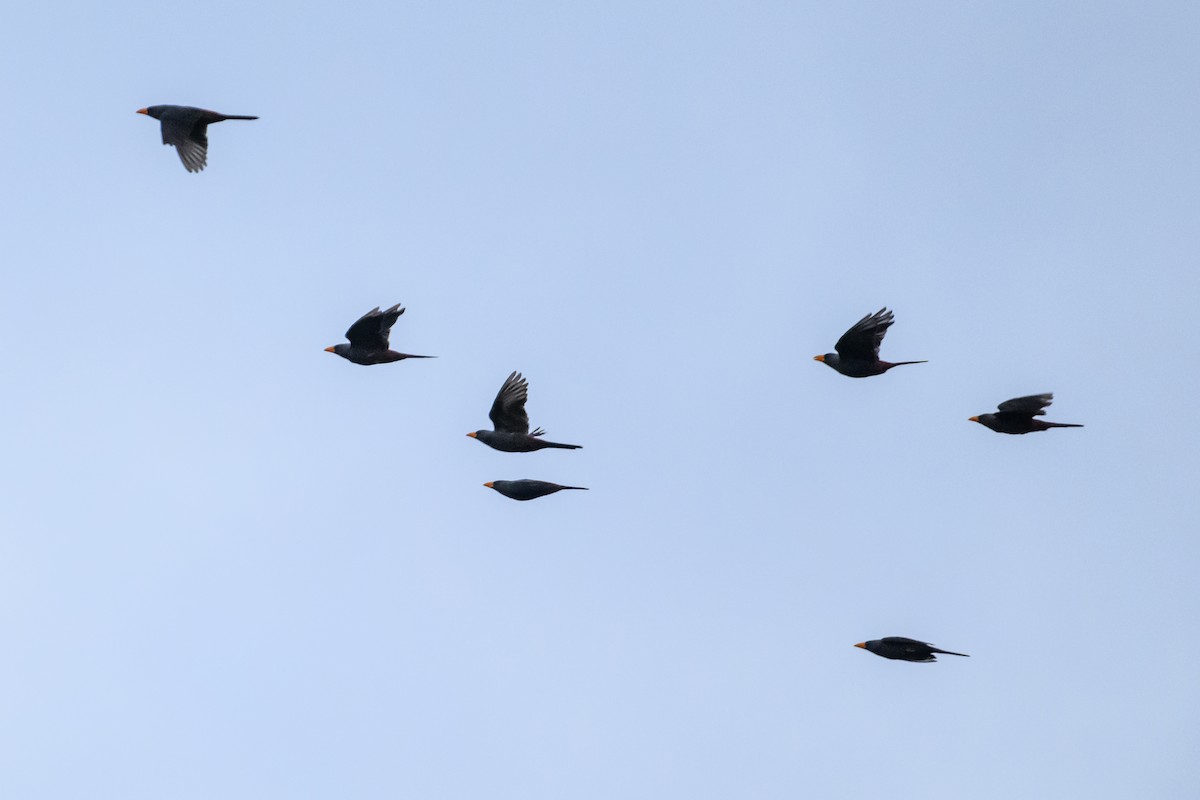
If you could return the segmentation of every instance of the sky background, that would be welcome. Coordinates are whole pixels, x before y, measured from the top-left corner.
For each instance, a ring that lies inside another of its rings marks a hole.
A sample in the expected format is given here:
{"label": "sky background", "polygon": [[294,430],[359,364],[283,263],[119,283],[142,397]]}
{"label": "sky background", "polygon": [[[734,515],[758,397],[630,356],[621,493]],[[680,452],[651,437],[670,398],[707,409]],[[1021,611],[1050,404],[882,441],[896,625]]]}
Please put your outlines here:
{"label": "sky background", "polygon": [[[0,796],[7,798],[420,798],[425,799],[1190,797],[1200,779],[1196,373],[1200,171],[1200,8],[1193,3],[217,3],[24,3],[9,9],[0,37],[4,378],[0,488]],[[529,377],[531,422],[584,450],[502,454],[470,440],[510,370]],[[887,304],[897,314],[882,356],[930,363],[852,381],[813,361],[859,318]],[[138,108],[163,102],[262,117],[210,127],[209,169],[192,176]],[[392,331],[395,349],[440,357],[364,369],[324,352],[366,310],[401,302],[409,309]],[[1086,428],[1004,437],[966,421],[1014,395],[1055,391],[1048,418]],[[884,661],[851,645],[887,635],[911,636],[972,655],[928,665]],[[480,485],[520,477],[591,487],[517,504]]]}

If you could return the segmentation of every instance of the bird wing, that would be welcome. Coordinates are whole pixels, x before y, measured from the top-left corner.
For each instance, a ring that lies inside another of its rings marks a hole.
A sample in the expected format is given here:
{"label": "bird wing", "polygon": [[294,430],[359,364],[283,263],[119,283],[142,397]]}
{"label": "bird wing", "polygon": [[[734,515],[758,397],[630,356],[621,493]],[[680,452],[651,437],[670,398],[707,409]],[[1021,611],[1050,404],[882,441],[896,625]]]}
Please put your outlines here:
{"label": "bird wing", "polygon": [[406,310],[398,304],[382,312],[378,307],[366,313],[347,330],[345,335],[353,347],[357,349],[386,351],[389,347],[389,337],[391,328],[399,317]]}
{"label": "bird wing", "polygon": [[206,133],[207,123],[188,117],[182,118],[176,115],[165,115],[161,121],[163,143],[175,146],[182,162],[188,172],[200,172],[206,165],[206,156],[208,143]]}
{"label": "bird wing", "polygon": [[525,408],[528,392],[528,384],[521,374],[514,371],[505,381],[495,398],[489,416],[497,432],[529,433],[529,419]]}
{"label": "bird wing", "polygon": [[877,312],[867,315],[845,332],[834,347],[842,359],[856,359],[877,360],[882,341],[887,330],[894,322],[894,315],[886,307]]}
{"label": "bird wing", "polygon": [[998,408],[999,412],[1034,416],[1045,415],[1045,408],[1051,404],[1053,397],[1053,393],[1047,393],[1011,399],[999,404]]}

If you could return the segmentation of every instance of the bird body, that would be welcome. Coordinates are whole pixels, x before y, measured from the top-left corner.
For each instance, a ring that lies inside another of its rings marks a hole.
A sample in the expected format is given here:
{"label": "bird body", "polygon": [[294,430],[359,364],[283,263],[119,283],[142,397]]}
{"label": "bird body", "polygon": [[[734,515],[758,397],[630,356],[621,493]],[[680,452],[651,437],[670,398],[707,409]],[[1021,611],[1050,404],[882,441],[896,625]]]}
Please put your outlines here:
{"label": "bird body", "polygon": [[144,114],[160,121],[163,144],[175,146],[181,161],[188,172],[200,172],[206,167],[208,141],[206,133],[207,125],[227,120],[257,120],[257,116],[229,115],[193,107],[170,105],[157,105],[139,109],[137,113]]}
{"label": "bird body", "polygon": [[1014,398],[999,404],[997,412],[978,415],[969,419],[999,433],[1018,435],[1058,428],[1084,427],[1080,424],[1058,423],[1034,419],[1045,414],[1045,408],[1052,404],[1053,396],[1052,392],[1036,395]]}
{"label": "bird body", "polygon": [[526,501],[538,498],[564,490],[587,490],[588,487],[566,486],[539,480],[524,479],[511,481],[502,480],[485,483],[485,487],[491,488],[509,498],[520,501]]}
{"label": "bird body", "polygon": [[519,372],[513,371],[504,382],[495,399],[489,414],[495,430],[480,430],[466,434],[495,449],[506,452],[531,452],[546,448],[567,449],[580,449],[581,446],[547,441],[541,438],[545,432],[540,428],[530,431],[530,423],[525,407],[528,395],[528,383]]}
{"label": "bird body", "polygon": [[965,657],[969,655],[944,650],[927,643],[905,637],[891,636],[859,643],[853,646],[862,648],[879,656],[890,659],[917,662],[933,662],[937,660],[935,654],[945,654]]}
{"label": "bird body", "polygon": [[927,362],[921,361],[887,362],[879,359],[879,349],[887,330],[894,322],[894,315],[886,307],[873,314],[868,314],[844,333],[835,346],[837,352],[814,356],[814,360],[824,363],[843,375],[854,378],[864,378],[882,374],[893,367]]}
{"label": "bird body", "polygon": [[324,351],[336,354],[356,364],[365,365],[388,363],[410,358],[433,358],[433,356],[416,355],[397,352],[389,349],[390,330],[397,320],[406,311],[398,304],[382,312],[378,307],[366,313],[347,330],[345,335],[349,342],[327,347]]}
{"label": "bird body", "polygon": [[505,452],[531,452],[542,449],[580,449],[582,446],[552,442],[539,438],[545,434],[540,428],[530,433],[524,434],[518,432],[481,430],[467,434],[470,437],[475,438],[493,448]]}

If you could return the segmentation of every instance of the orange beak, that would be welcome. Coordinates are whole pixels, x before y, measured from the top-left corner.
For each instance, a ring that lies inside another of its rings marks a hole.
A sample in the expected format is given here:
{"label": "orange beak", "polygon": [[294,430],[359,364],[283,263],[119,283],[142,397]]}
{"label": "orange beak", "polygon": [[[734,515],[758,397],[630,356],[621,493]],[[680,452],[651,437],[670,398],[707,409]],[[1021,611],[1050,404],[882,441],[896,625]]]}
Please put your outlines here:
{"label": "orange beak", "polygon": [[335,352],[335,346],[331,346],[324,349],[325,352],[329,352],[331,353]]}
{"label": "orange beak", "polygon": [[495,482],[488,482],[482,485],[486,487],[489,488],[493,488],[493,483]]}
{"label": "orange beak", "polygon": [[825,361],[825,356],[823,355],[818,355],[813,357],[813,360],[824,363],[823,362]]}
{"label": "orange beak", "polygon": [[471,432],[465,435],[472,438],[477,438],[475,432]]}
{"label": "orange beak", "polygon": [[858,643],[854,645],[856,647],[865,649],[866,646],[864,641],[864,643]]}
{"label": "orange beak", "polygon": [[980,421],[978,416],[975,416],[968,418],[968,421],[976,422]]}
{"label": "orange beak", "polygon": [[148,112],[147,108],[138,109],[136,113],[141,114],[148,114]]}

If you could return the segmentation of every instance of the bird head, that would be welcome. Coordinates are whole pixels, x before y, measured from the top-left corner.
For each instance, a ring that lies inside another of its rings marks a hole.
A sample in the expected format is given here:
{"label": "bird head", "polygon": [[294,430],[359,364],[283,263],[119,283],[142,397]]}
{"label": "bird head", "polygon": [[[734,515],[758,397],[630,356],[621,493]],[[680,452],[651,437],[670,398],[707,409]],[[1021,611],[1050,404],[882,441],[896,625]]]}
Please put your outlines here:
{"label": "bird head", "polygon": [[350,349],[350,344],[343,343],[325,348],[324,351],[344,356],[346,352]]}
{"label": "bird head", "polygon": [[482,485],[485,487],[490,488],[494,488],[494,482],[487,482]]}
{"label": "bird head", "polygon": [[994,428],[995,414],[981,414],[981,415],[970,417],[969,421],[975,422],[990,428]]}
{"label": "bird head", "polygon": [[140,109],[135,113],[146,115],[156,119],[161,119],[163,111],[163,106],[152,106]]}
{"label": "bird head", "polygon": [[854,645],[855,647],[860,648],[866,649],[867,647],[867,643],[865,642],[861,642],[863,643],[858,643]]}
{"label": "bird head", "polygon": [[839,360],[839,356],[835,353],[826,353],[828,354],[814,356],[813,360],[824,363],[828,366],[835,368]]}

